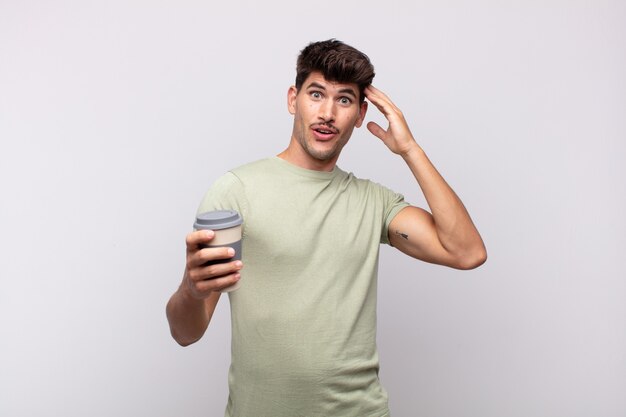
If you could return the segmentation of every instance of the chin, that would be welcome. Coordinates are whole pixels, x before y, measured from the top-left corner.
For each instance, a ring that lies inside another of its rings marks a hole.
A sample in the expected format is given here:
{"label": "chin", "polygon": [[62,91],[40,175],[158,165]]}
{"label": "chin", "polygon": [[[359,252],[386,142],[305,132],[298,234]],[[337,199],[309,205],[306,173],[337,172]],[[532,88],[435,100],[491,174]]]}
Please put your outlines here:
{"label": "chin", "polygon": [[334,149],[330,151],[313,151],[309,152],[309,155],[315,159],[320,161],[324,161],[325,162],[330,160],[337,156],[337,151]]}

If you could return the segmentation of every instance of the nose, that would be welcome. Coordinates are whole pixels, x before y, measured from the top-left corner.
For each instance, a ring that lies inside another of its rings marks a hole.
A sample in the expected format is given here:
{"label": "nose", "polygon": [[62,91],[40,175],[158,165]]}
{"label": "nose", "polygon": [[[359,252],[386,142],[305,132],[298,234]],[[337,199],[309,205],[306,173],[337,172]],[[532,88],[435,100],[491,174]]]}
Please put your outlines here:
{"label": "nose", "polygon": [[319,117],[319,118],[323,120],[325,122],[330,122],[334,121],[335,111],[335,103],[331,100],[327,100],[320,106]]}

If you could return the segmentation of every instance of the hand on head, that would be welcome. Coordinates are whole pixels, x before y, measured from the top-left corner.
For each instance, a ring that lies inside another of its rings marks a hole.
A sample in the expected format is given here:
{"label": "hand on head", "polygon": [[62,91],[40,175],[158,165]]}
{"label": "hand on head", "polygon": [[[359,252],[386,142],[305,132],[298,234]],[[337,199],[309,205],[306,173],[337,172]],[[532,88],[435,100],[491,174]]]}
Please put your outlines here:
{"label": "hand on head", "polygon": [[376,123],[371,121],[367,123],[368,130],[375,136],[382,140],[385,145],[393,152],[399,155],[405,155],[412,149],[418,145],[412,135],[402,112],[382,91],[371,85],[365,89],[366,98],[385,116],[389,124],[386,130]]}

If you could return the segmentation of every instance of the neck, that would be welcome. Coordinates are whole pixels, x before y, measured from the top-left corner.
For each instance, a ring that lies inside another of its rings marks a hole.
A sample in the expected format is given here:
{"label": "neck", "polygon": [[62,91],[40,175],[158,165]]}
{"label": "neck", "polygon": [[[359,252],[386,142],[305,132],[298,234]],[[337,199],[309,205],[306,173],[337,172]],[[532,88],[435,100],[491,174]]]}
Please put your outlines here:
{"label": "neck", "polygon": [[297,141],[297,140],[292,137],[290,144],[286,149],[277,155],[280,158],[294,165],[302,168],[311,170],[331,172],[335,167],[338,159],[338,155],[328,160],[319,160],[312,157],[303,150]]}

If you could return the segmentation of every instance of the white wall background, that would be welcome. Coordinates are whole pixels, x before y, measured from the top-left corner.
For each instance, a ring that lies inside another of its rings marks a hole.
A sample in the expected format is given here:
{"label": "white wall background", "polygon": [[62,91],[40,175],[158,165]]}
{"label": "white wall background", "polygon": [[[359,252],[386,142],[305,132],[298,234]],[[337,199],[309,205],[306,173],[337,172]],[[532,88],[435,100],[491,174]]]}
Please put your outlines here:
{"label": "white wall background", "polygon": [[[309,41],[336,37],[367,52],[379,73],[374,81],[403,109],[418,140],[467,205],[489,248],[489,262],[475,271],[461,272],[415,262],[387,247],[382,250],[379,309],[379,341],[383,382],[389,392],[393,416],[626,417],[626,276],[623,265],[626,237],[626,3],[619,1],[379,1],[260,2],[160,1],[0,0],[0,416],[221,416],[225,405],[230,336],[228,302],[222,299],[210,330],[198,344],[182,349],[170,338],[164,312],[165,302],[179,284],[184,262],[184,235],[189,231],[198,202],[211,181],[231,167],[280,152],[287,144],[292,122],[285,105],[286,88],[293,82],[296,55]],[[412,203],[422,205],[423,200],[402,160],[389,153],[366,129],[357,130],[339,163],[344,168],[403,192]],[[382,120],[373,110],[367,120]]]}

